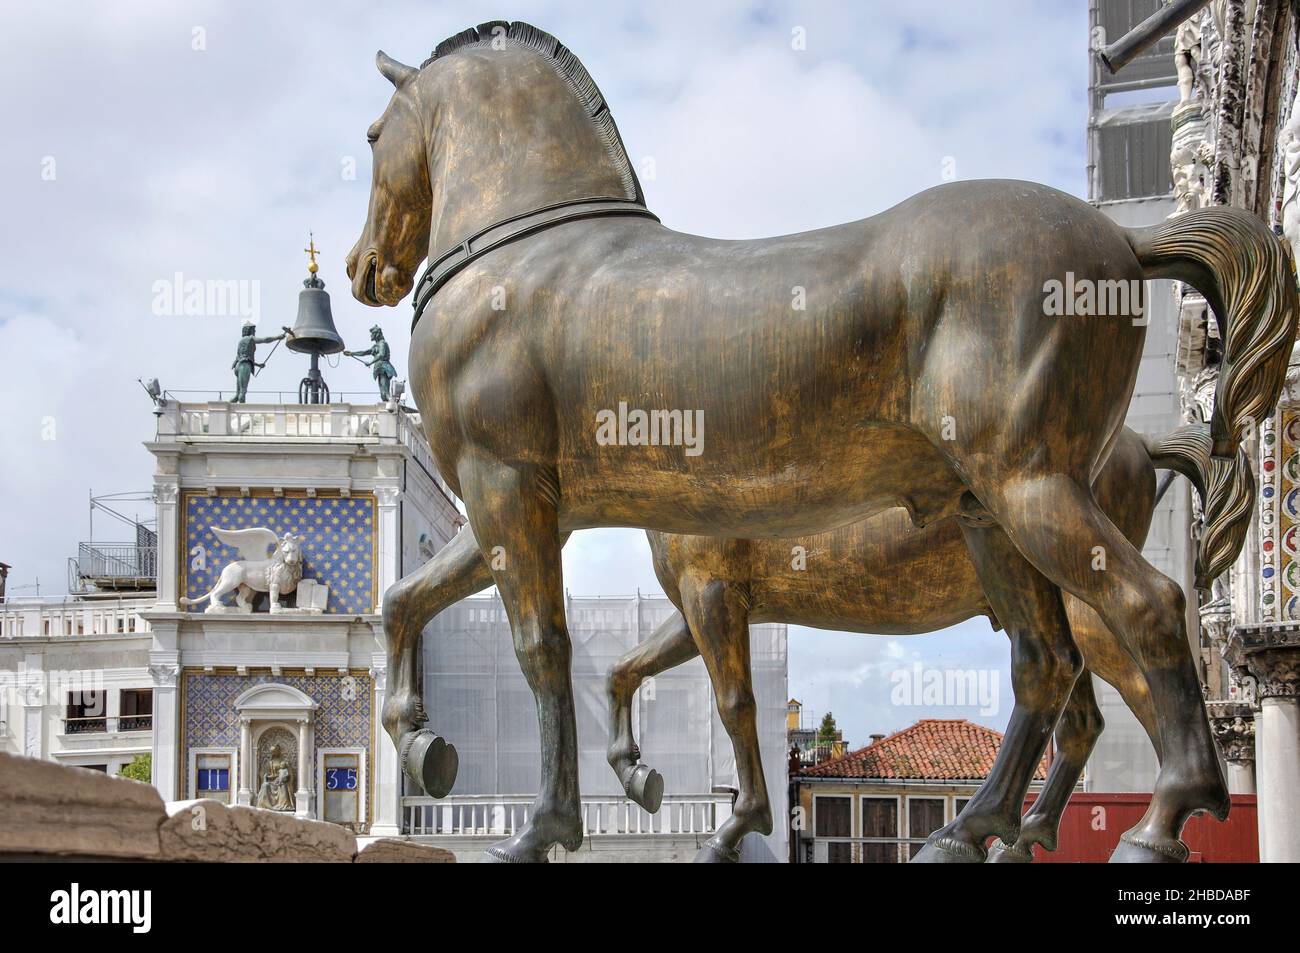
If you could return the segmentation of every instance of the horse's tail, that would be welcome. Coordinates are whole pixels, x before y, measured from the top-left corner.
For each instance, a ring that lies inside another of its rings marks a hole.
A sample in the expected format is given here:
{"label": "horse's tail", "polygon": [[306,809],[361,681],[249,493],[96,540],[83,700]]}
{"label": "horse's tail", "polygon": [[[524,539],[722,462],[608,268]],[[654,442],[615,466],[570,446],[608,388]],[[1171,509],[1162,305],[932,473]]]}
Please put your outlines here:
{"label": "horse's tail", "polygon": [[[1179,427],[1161,436],[1144,438],[1150,460],[1155,467],[1170,469],[1186,477],[1195,488],[1201,500],[1206,522],[1198,546],[1196,568],[1196,586],[1205,588],[1234,562],[1245,540],[1256,496],[1256,486],[1246,450],[1240,446],[1231,462],[1212,457],[1213,444],[1209,426],[1203,423],[1194,423]],[[1212,513],[1217,516],[1213,541],[1208,539]]]}
{"label": "horse's tail", "polygon": [[[1251,213],[1230,207],[1212,207],[1185,213],[1157,226],[1127,231],[1130,244],[1148,277],[1182,279],[1202,293],[1213,307],[1225,348],[1216,387],[1215,406],[1207,434],[1192,436],[1186,427],[1169,435],[1185,459],[1189,471],[1199,471],[1205,520],[1196,558],[1197,587],[1205,588],[1234,562],[1242,544],[1255,493],[1254,475],[1240,445],[1242,437],[1271,414],[1282,388],[1300,314],[1300,304],[1291,249]],[[1202,445],[1209,440],[1208,454],[1202,458]]]}

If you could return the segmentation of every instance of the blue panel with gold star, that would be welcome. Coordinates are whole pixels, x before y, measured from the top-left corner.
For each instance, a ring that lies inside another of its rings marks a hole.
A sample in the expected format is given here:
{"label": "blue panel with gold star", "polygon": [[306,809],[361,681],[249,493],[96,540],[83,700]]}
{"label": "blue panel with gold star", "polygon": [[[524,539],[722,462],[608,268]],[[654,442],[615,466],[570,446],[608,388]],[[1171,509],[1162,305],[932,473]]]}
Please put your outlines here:
{"label": "blue panel with gold star", "polygon": [[[184,594],[193,600],[205,595],[215,584],[223,567],[240,557],[238,551],[219,542],[211,527],[236,530],[265,526],[280,536],[290,531],[302,539],[303,579],[314,579],[329,586],[327,614],[366,614],[374,612],[377,571],[376,519],[374,497],[364,495],[347,497],[290,497],[188,494],[185,498],[184,549],[181,555],[181,581]],[[257,609],[261,612],[266,596],[258,595]],[[203,611],[207,604],[188,607],[190,611]],[[223,600],[230,606],[235,602],[232,594]]]}

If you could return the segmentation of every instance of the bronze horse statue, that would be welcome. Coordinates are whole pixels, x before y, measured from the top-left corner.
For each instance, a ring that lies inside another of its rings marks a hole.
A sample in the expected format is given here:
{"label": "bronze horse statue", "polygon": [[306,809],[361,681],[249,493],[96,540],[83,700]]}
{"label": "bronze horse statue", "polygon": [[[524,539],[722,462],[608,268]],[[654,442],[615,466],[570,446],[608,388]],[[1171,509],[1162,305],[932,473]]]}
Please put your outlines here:
{"label": "bronze horse statue", "polygon": [[[370,132],[374,165],[368,220],[347,262],[354,295],[367,305],[396,305],[412,288],[424,258],[410,349],[411,384],[441,476],[461,498],[510,618],[517,657],[537,700],[543,766],[538,795],[525,828],[488,851],[496,861],[542,861],[554,843],[575,850],[582,840],[575,723],[560,558],[561,534],[590,526],[634,526],[669,533],[755,539],[819,534],[901,505],[916,527],[956,519],[994,614],[1027,619],[1033,650],[1052,656],[1037,744],[1044,744],[1080,670],[1061,591],[1092,607],[1140,666],[1150,691],[1164,760],[1150,811],[1123,838],[1116,860],[1182,859],[1181,825],[1198,810],[1224,817],[1230,804],[1186,640],[1182,590],[1150,565],[1097,505],[1090,487],[1119,434],[1142,352],[1146,322],[1091,305],[1053,316],[1045,289],[1068,279],[1099,290],[1163,276],[1186,280],[1208,297],[1220,324],[1225,350],[1210,427],[1212,468],[1197,574],[1204,585],[1236,558],[1249,518],[1255,482],[1240,442],[1276,403],[1299,313],[1290,252],[1256,217],[1227,207],[1194,211],[1149,229],[1124,229],[1079,199],[1040,185],[1010,181],[955,182],[929,190],[869,219],[806,233],[752,241],[721,241],[671,231],[650,214],[605,100],[577,58],[549,34],[523,23],[490,22],[448,38],[418,70],[379,54],[379,69],[396,91]],[[383,721],[417,775],[438,777],[407,644],[417,638],[444,565],[440,555],[386,593],[385,614],[395,660]],[[620,406],[705,422],[703,445],[630,433],[599,440],[603,419]]]}
{"label": "bronze horse statue", "polygon": [[[642,763],[632,730],[632,698],[642,681],[702,654],[716,689],[717,705],[735,752],[740,789],[731,816],[697,854],[697,862],[738,861],[740,843],[747,832],[770,833],[773,823],[760,758],[748,656],[748,624],[768,621],[879,634],[921,634],[982,614],[1012,634],[1013,645],[1033,633],[1017,634],[1021,620],[995,618],[955,521],[915,528],[903,509],[894,508],[855,524],[809,538],[745,541],[648,533],[658,579],[679,610],[613,667],[608,683],[611,737],[607,758],[629,797],[652,814],[660,809],[663,777]],[[1010,741],[1003,745],[985,786],[942,833],[948,854],[980,859],[989,831],[1019,828],[1019,838],[1011,845],[996,844],[990,858],[999,862],[1029,862],[1034,843],[1054,851],[1059,820],[1103,725],[1087,670],[1093,671],[1117,688],[1160,752],[1149,694],[1140,670],[1094,613],[1072,596],[1065,597],[1071,632],[1087,667],[1076,682],[1055,730],[1059,749],[1044,790],[1022,822],[1017,817],[1037,761]],[[1143,544],[1158,496],[1153,470],[1160,465],[1186,474],[1201,491],[1208,458],[1208,429],[1195,424],[1152,442],[1125,428],[1093,488],[1099,503],[1134,546]],[[421,614],[438,611],[493,584],[492,574],[468,528],[439,555],[441,568],[436,605],[423,604]],[[1050,656],[1022,648],[1012,675],[1020,725],[1041,702],[1037,689]],[[428,779],[416,774],[417,783],[449,789],[452,778]],[[807,569],[791,570],[795,547],[807,559]]]}
{"label": "bronze horse statue", "polygon": [[[1027,631],[1028,618],[996,616],[956,521],[915,528],[904,510],[896,508],[836,530],[792,540],[737,540],[649,533],[657,578],[679,611],[615,665],[608,684],[611,719],[610,763],[631,798],[653,813],[663,782],[640,760],[632,729],[632,697],[643,680],[701,654],[715,685],[719,712],[735,750],[739,791],[731,816],[697,854],[697,862],[738,861],[740,842],[749,831],[770,834],[773,822],[761,764],[749,661],[749,623],[776,622],[845,631],[908,635],[934,631],[982,614],[1007,631],[1013,648],[1012,679],[1015,703],[1006,736],[987,780],[951,823],[934,834],[915,860],[955,858],[983,860],[988,837],[1020,830],[1008,845],[999,841],[989,858],[999,862],[1030,862],[1034,843],[1054,851],[1061,816],[1104,724],[1087,671],[1093,671],[1116,688],[1160,751],[1150,696],[1140,669],[1092,610],[1070,594],[1064,600],[1070,630],[1052,637],[1076,643],[1086,667],[1075,682],[1055,730],[1058,747],[1044,789],[1022,821],[1019,811],[1041,756],[1041,712],[1049,707],[1055,657],[1037,650],[1038,635]],[[1158,498],[1154,467],[1170,467],[1186,474],[1200,488],[1208,455],[1196,455],[1195,424],[1149,443],[1126,427],[1092,489],[1099,504],[1134,547],[1143,545]],[[797,552],[808,568],[792,572],[792,554]]]}

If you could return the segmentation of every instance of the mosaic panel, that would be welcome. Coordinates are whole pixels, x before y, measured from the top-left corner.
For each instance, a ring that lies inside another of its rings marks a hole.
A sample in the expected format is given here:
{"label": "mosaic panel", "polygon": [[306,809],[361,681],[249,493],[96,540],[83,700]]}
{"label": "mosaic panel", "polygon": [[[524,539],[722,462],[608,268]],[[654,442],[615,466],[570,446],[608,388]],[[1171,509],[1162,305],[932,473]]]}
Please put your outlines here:
{"label": "mosaic panel", "polygon": [[1261,465],[1260,558],[1261,588],[1261,619],[1266,622],[1300,620],[1300,410],[1284,409],[1278,416],[1276,427],[1270,420],[1260,433],[1264,449]]}
{"label": "mosaic panel", "polygon": [[[196,600],[211,589],[226,564],[239,558],[238,551],[221,543],[211,531],[212,526],[228,529],[269,528],[279,536],[289,531],[302,538],[303,578],[313,578],[330,586],[327,614],[369,614],[376,603],[377,558],[375,501],[372,496],[330,497],[292,497],[186,494],[184,509],[184,547],[181,556],[181,585],[185,596]],[[188,607],[191,612],[202,612],[206,605]],[[233,603],[232,595],[224,601]]]}
{"label": "mosaic panel", "polygon": [[315,750],[312,755],[312,764],[316,765],[320,748],[360,747],[370,752],[373,727],[373,682],[368,674],[328,675],[290,675],[272,676],[269,672],[244,675],[221,673],[208,674],[200,672],[185,672],[183,682],[183,748],[181,755],[183,791],[189,791],[188,751],[197,747],[239,747],[239,718],[234,706],[235,698],[252,686],[267,683],[284,684],[300,690],[314,700],[319,706],[313,718]]}

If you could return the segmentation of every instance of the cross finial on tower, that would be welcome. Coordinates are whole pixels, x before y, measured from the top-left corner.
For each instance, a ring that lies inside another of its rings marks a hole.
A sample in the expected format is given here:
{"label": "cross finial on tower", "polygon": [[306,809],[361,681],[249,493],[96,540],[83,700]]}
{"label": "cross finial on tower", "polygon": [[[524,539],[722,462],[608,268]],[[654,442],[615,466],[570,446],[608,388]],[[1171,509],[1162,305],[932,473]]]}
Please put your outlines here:
{"label": "cross finial on tower", "polygon": [[308,269],[311,274],[316,274],[318,270],[318,266],[316,262],[316,256],[320,250],[314,244],[314,240],[313,233],[309,231],[309,246],[302,250],[309,254],[309,264]]}

